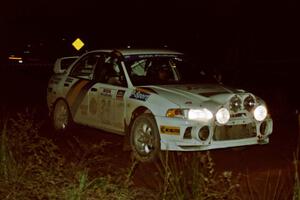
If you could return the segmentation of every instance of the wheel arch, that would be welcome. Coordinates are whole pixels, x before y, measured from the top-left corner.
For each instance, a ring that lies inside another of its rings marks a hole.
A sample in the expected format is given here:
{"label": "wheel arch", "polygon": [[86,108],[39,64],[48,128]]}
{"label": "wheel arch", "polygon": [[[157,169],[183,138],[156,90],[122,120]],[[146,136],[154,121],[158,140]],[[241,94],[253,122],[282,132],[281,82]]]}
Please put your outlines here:
{"label": "wheel arch", "polygon": [[[61,96],[54,101],[52,109],[50,113],[50,119],[52,124],[55,131],[56,132],[61,132],[59,133],[66,132],[66,129],[70,129],[73,125],[74,122],[71,110],[67,100]],[[59,125],[63,125],[63,124],[59,124],[57,127],[57,117],[54,116],[57,116],[55,109],[56,111],[56,105],[59,104],[64,104],[64,106],[67,110],[67,120],[65,122],[67,123],[64,123],[64,127],[63,127]]]}
{"label": "wheel arch", "polygon": [[[152,113],[149,109],[144,110],[143,108],[137,110],[136,111],[133,116],[130,125],[131,127],[129,131],[128,137],[130,141],[129,142],[130,147],[132,151],[134,157],[138,160],[142,162],[150,162],[156,160],[161,149],[161,140],[159,130],[157,126],[157,123]],[[145,131],[149,128],[150,128],[150,133],[146,133],[149,131]],[[141,140],[136,138],[142,138]],[[146,129],[144,130],[145,125]],[[148,135],[147,137],[144,135]],[[140,128],[143,127],[142,129]],[[139,133],[142,132],[144,133]],[[146,140],[144,139],[147,138]],[[149,148],[144,148],[147,147]]]}
{"label": "wheel arch", "polygon": [[148,113],[152,115],[153,115],[153,112],[148,108],[144,106],[140,106],[136,108],[135,108],[131,114],[130,118],[128,122],[125,121],[125,132],[127,136],[129,134],[133,123],[137,116],[138,116],[144,113]]}
{"label": "wheel arch", "polygon": [[61,100],[65,102],[68,108],[69,112],[71,115],[71,116],[73,120],[73,116],[69,105],[67,100],[65,98],[61,97],[58,98],[53,102],[50,110],[49,111],[50,116],[54,115],[53,114],[54,109],[56,104],[57,104],[57,102]]}

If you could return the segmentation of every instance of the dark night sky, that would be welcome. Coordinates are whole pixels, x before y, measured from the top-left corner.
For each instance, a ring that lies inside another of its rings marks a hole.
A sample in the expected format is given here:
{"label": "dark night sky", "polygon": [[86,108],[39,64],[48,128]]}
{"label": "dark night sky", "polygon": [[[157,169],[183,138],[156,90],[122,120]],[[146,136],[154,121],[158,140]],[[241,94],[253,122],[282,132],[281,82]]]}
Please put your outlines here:
{"label": "dark night sky", "polygon": [[300,58],[299,53],[300,36],[299,25],[299,4],[296,0],[290,1],[252,1],[248,3],[238,0],[225,0],[185,1],[181,0],[151,1],[134,0],[124,1],[102,1],[90,0],[80,1],[76,0],[72,1],[44,0],[39,1],[30,0],[26,1],[11,1],[1,6],[1,30],[2,50],[7,51],[14,49],[22,49],[28,41],[38,42],[42,41],[48,45],[50,50],[62,45],[60,39],[65,38],[65,43],[69,43],[77,37],[83,38],[89,48],[118,47],[128,44],[148,46],[156,46],[167,44],[172,47],[189,51],[196,51],[219,57],[225,56],[234,48],[245,49],[245,54],[249,54],[256,59],[281,59]]}
{"label": "dark night sky", "polygon": [[[294,91],[299,89],[297,84],[300,62],[300,0],[267,1],[261,0],[244,1],[240,0],[199,0],[195,1],[173,0],[158,1],[128,0],[103,1],[97,0],[72,1],[54,0],[31,0],[23,1],[12,0],[0,5],[0,61],[7,59],[7,55],[22,53],[31,44],[29,57],[37,58],[51,65],[57,57],[83,53],[86,50],[98,48],[114,48],[125,47],[129,44],[134,47],[160,47],[167,44],[169,48],[182,51],[191,54],[203,66],[212,66],[224,71],[224,82],[252,91],[256,91],[258,95],[264,97],[264,91],[261,86],[272,90],[281,87],[283,91],[287,92],[294,102],[300,102],[294,98]],[[86,45],[84,49],[77,53],[70,44],[78,37],[82,38]]]}

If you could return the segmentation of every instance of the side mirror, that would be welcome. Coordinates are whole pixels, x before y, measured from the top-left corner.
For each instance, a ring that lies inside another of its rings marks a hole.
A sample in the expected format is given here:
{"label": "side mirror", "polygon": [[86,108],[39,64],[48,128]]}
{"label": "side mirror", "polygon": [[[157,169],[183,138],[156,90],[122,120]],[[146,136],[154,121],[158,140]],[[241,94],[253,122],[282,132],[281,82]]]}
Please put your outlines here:
{"label": "side mirror", "polygon": [[78,56],[74,56],[72,57],[65,57],[59,58],[55,61],[54,65],[53,70],[54,73],[58,74],[66,72],[66,71],[71,64],[78,58]]}

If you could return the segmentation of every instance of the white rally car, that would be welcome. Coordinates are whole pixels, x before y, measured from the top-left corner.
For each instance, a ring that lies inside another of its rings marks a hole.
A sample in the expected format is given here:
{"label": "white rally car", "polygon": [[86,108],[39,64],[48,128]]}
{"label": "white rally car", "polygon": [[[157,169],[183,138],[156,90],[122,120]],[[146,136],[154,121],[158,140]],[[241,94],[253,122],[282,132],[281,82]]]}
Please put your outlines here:
{"label": "white rally car", "polygon": [[59,62],[55,67],[56,71],[61,72],[53,75],[49,81],[47,96],[48,105],[53,121],[54,128],[59,131],[67,129],[72,122],[93,127],[110,132],[129,136],[132,150],[137,159],[144,161],[149,161],[156,157],[160,150],[181,151],[196,151],[268,143],[273,127],[273,122],[267,111],[266,103],[254,94],[241,90],[233,89],[220,84],[210,77],[199,67],[193,65],[186,59],[182,53],[167,50],[133,49],[124,49],[120,50],[97,50],[88,52],[80,57],[65,70],[59,70]]}

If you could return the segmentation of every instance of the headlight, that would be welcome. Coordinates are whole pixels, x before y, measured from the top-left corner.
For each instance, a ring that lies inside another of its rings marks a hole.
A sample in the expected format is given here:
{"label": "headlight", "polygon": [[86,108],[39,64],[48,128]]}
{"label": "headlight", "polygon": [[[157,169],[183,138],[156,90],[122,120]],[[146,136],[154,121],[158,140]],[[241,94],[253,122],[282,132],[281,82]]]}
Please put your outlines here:
{"label": "headlight", "polygon": [[218,110],[216,114],[216,118],[217,122],[221,124],[225,124],[229,121],[230,117],[230,113],[229,113],[228,109],[224,108],[222,108]]}
{"label": "headlight", "polygon": [[203,121],[207,121],[213,118],[213,114],[207,109],[203,108],[205,109],[190,109],[188,112],[188,119],[191,120]]}
{"label": "headlight", "polygon": [[265,106],[261,105],[257,107],[256,107],[254,111],[254,118],[258,121],[263,121],[267,116],[267,110]]}
{"label": "headlight", "polygon": [[173,118],[173,117],[189,119],[190,120],[203,121],[207,121],[213,118],[213,116],[212,112],[205,108],[203,109],[169,109],[166,113],[166,117],[170,117]]}

